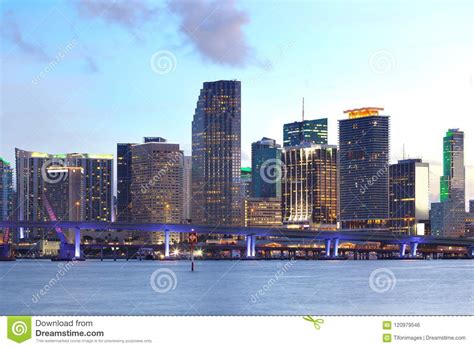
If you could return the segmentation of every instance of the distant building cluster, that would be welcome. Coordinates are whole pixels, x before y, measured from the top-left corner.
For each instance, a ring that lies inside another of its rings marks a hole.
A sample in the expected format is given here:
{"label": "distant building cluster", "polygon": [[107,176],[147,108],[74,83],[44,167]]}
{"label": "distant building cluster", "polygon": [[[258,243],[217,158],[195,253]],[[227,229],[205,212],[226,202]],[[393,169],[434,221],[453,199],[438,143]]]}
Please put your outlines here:
{"label": "distant building cluster", "polygon": [[[443,174],[440,179],[440,202],[429,204],[430,165],[419,159],[404,159],[390,165],[390,116],[383,114],[383,108],[368,107],[344,111],[348,118],[339,120],[338,131],[339,144],[328,144],[328,118],[306,120],[303,111],[301,120],[283,125],[283,147],[267,136],[251,144],[251,167],[241,168],[241,82],[227,81],[205,82],[199,94],[192,124],[192,156],[184,156],[179,144],[170,143],[160,137],[145,137],[143,143],[117,143],[116,194],[114,198],[114,156],[76,153],[53,154],[15,149],[15,169],[0,157],[0,212],[2,220],[48,221],[52,220],[141,222],[179,224],[193,223],[199,225],[328,230],[345,229],[354,230],[371,228],[377,231],[406,235],[427,235],[457,237],[473,235],[474,213],[474,200],[470,201],[469,214],[465,210],[464,133],[458,129],[449,129],[443,140]],[[15,241],[55,240],[55,231],[19,229]],[[144,234],[134,236],[152,244],[162,243],[164,236],[158,233],[150,237]],[[180,234],[171,234],[174,241],[180,241]]]}

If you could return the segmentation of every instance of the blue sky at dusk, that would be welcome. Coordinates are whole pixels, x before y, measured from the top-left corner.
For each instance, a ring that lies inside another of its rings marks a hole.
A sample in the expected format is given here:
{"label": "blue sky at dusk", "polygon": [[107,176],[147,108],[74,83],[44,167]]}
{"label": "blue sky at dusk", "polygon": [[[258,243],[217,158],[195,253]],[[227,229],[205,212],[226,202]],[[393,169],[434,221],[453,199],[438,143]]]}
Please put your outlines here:
{"label": "blue sky at dusk", "polygon": [[329,139],[331,144],[337,144],[337,120],[345,117],[343,110],[366,106],[382,106],[391,118],[391,140],[392,162],[401,158],[403,144],[410,157],[421,157],[431,165],[431,185],[432,201],[438,198],[442,156],[442,137],[448,128],[460,128],[465,131],[465,152],[468,198],[474,197],[474,1],[215,1],[94,1],[76,0],[66,1],[0,0],[1,71],[1,111],[0,156],[13,161],[15,147],[53,153],[77,152],[116,153],[116,142],[140,142],[143,136],[159,136],[180,144],[186,154],[191,154],[191,123],[199,91],[204,81],[235,79],[242,81],[242,165],[250,164],[250,144],[264,136],[282,140],[282,124],[301,119],[301,99],[305,96],[306,118],[329,117]]}

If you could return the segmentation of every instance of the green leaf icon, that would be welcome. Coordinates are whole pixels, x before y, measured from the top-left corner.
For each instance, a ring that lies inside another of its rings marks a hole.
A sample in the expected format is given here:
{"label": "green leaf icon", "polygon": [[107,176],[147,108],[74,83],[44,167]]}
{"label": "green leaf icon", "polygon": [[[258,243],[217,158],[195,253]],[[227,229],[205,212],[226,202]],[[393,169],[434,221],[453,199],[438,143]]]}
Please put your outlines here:
{"label": "green leaf icon", "polygon": [[31,338],[32,336],[32,330],[31,325],[32,321],[30,316],[9,316],[7,319],[8,329],[7,334],[7,338],[18,343],[21,343]]}

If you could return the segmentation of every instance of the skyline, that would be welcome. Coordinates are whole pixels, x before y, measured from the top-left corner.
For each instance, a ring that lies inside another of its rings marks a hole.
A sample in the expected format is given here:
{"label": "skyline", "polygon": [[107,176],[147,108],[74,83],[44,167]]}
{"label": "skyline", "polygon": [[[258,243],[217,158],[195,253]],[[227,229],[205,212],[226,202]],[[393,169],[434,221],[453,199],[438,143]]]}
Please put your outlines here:
{"label": "skyline", "polygon": [[[216,7],[203,1],[197,15],[205,19],[202,27],[194,26],[198,37],[194,41],[182,33],[175,34],[182,25],[196,23],[188,12],[176,5],[173,9],[160,1],[134,8],[129,17],[101,16],[84,8],[83,2],[66,3],[55,1],[17,3],[8,0],[1,5],[2,27],[2,127],[0,156],[13,163],[14,147],[51,153],[79,152],[116,154],[116,143],[137,142],[144,136],[161,136],[182,147],[186,155],[190,155],[191,123],[198,93],[203,81],[237,78],[242,82],[242,167],[250,164],[250,144],[266,136],[282,144],[282,124],[301,120],[301,98],[305,97],[305,119],[329,118],[329,144],[337,144],[337,121],[344,118],[343,109],[380,105],[391,118],[391,164],[401,159],[403,143],[410,157],[420,157],[431,166],[431,201],[438,201],[442,161],[442,138],[447,129],[458,128],[466,132],[466,148],[467,199],[474,197],[473,144],[467,116],[474,113],[472,97],[473,88],[472,3],[466,2],[427,4],[423,2],[393,6],[373,4],[352,4],[346,0],[334,4],[274,4],[236,1]],[[244,40],[240,47],[247,54],[235,54],[240,60],[216,60],[216,50],[200,45],[205,34],[214,35],[205,29],[227,25],[234,24],[235,32],[223,31],[231,37]],[[150,68],[150,58],[159,50],[171,51],[176,59],[173,69],[165,75],[158,75]],[[73,46],[37,84],[30,83],[44,70],[56,53],[64,50],[71,41]],[[377,32],[362,22],[375,17]],[[22,129],[22,138],[17,137],[18,124],[32,124]],[[115,14],[120,13],[123,3],[117,2]],[[229,19],[226,23],[217,20],[224,15]],[[31,97],[31,101],[23,103],[25,96]],[[173,127],[177,118],[181,127]],[[399,10],[404,16],[395,17]]]}

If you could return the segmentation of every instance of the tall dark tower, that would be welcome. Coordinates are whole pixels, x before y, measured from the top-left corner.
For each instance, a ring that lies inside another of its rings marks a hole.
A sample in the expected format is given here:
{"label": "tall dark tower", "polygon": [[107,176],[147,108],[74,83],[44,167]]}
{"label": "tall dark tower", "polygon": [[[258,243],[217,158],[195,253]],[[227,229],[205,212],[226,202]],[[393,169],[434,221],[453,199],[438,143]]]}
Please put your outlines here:
{"label": "tall dark tower", "polygon": [[132,197],[131,193],[132,173],[132,153],[131,149],[134,144],[130,143],[119,143],[117,146],[117,213],[116,220],[123,222],[131,222],[131,209]]}
{"label": "tall dark tower", "polygon": [[243,225],[242,204],[240,196],[241,146],[241,81],[223,81],[205,82],[199,96],[192,125],[192,217],[193,223],[207,225],[222,226]]}
{"label": "tall dark tower", "polygon": [[364,108],[345,111],[349,118],[339,122],[340,167],[339,165],[340,194],[339,211],[342,228],[356,229],[361,228],[386,228],[389,215],[389,123],[390,117],[379,115],[383,108],[375,108],[368,107]]}

